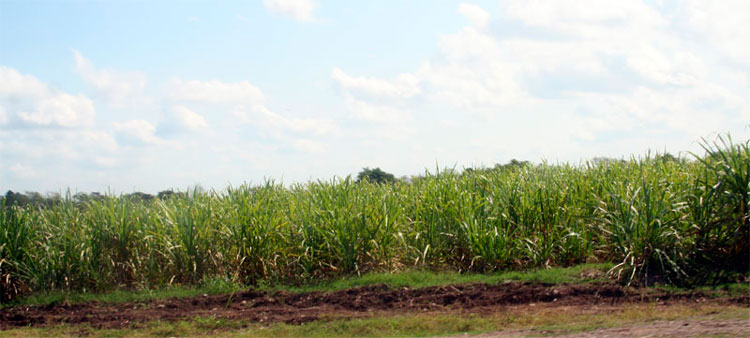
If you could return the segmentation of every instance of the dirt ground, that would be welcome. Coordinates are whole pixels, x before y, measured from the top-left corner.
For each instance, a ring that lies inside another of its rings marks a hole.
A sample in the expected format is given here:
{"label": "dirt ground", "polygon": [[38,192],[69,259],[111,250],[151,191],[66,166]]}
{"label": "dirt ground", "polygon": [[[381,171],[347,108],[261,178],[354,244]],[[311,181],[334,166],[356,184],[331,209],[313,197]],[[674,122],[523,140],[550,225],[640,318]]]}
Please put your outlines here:
{"label": "dirt ground", "polygon": [[[442,286],[416,289],[388,287],[384,285],[374,285],[333,292],[318,292],[302,293],[247,291],[227,295],[161,300],[145,303],[129,303],[109,304],[93,302],[77,304],[54,304],[43,306],[21,306],[0,310],[0,330],[23,326],[41,326],[63,323],[87,323],[95,328],[124,328],[154,320],[171,321],[200,316],[205,316],[265,323],[281,322],[297,324],[325,318],[361,318],[383,313],[394,314],[425,312],[493,313],[515,306],[571,307],[608,306],[635,303],[655,303],[662,304],[696,302],[717,302],[750,307],[750,294],[728,298],[714,298],[700,292],[676,293],[652,289],[628,289],[612,284],[561,285],[509,282],[496,285],[479,284]],[[748,322],[699,322],[675,322],[670,324],[652,324],[637,328],[630,328],[628,332],[641,332],[630,336],[644,337],[664,331],[666,325],[679,337],[681,330],[722,325],[738,332],[748,332]],[[593,335],[597,337],[612,337],[629,336],[616,329],[605,329]],[[521,333],[506,332],[481,337],[503,337]]]}
{"label": "dirt ground", "polygon": [[[684,320],[634,324],[613,328],[605,328],[571,334],[556,335],[552,332],[542,332],[526,330],[515,330],[472,335],[471,338],[505,338],[528,337],[548,337],[552,335],[559,338],[613,338],[678,337],[684,338],[693,337],[750,337],[750,319],[746,320]],[[443,338],[460,338],[467,337],[467,335],[459,335]]]}

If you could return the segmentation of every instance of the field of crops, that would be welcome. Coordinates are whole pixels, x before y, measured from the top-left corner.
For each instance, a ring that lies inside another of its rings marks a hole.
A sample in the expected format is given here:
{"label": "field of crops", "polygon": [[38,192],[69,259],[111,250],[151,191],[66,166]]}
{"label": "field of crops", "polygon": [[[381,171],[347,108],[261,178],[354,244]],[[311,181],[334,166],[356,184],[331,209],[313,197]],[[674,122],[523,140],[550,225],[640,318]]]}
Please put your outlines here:
{"label": "field of crops", "polygon": [[688,283],[717,281],[734,273],[746,274],[750,269],[750,142],[734,143],[727,137],[703,143],[706,153],[695,157],[643,156],[624,161],[599,161],[579,165],[559,164],[526,165],[468,171],[436,171],[410,181],[381,184],[342,179],[285,186],[270,181],[260,185],[245,185],[216,192],[192,191],[146,202],[112,195],[82,203],[70,198],[47,208],[0,206],[0,292],[4,301],[21,294],[49,290],[105,290],[117,288],[151,288],[172,284],[198,284],[208,279],[221,278],[248,284],[305,281],[367,272],[413,269],[447,269],[461,271],[483,271],[550,266],[567,266],[583,262],[608,261],[619,263],[612,271],[626,281]]}

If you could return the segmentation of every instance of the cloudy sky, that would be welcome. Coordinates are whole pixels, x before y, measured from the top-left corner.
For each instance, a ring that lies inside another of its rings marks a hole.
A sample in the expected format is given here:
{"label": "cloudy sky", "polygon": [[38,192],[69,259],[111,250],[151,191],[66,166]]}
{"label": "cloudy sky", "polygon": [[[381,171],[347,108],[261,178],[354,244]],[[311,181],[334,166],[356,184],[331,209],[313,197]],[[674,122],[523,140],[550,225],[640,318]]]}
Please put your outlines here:
{"label": "cloudy sky", "polygon": [[271,177],[287,183],[355,174],[363,167],[380,167],[399,176],[422,173],[426,168],[490,165],[516,159],[578,162],[595,156],[626,157],[652,150],[674,152],[699,149],[698,139],[729,131],[737,141],[750,139],[750,1],[497,0],[467,2],[442,0],[376,1],[292,0],[222,1],[1,1],[0,6],[0,190],[55,192],[68,188],[79,191],[152,192],[195,185],[217,189]]}

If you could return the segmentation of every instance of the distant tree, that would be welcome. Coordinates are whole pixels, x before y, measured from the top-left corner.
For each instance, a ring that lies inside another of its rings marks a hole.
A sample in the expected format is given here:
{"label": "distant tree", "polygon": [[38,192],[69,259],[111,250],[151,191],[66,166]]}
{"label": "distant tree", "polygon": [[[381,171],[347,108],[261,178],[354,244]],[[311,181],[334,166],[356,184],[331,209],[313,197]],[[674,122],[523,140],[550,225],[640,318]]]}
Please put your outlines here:
{"label": "distant tree", "polygon": [[169,198],[174,195],[175,195],[175,193],[174,191],[170,189],[171,190],[165,190],[158,192],[157,197],[158,198],[162,200],[168,199]]}
{"label": "distant tree", "polygon": [[664,163],[671,162],[680,162],[679,158],[671,154],[671,153],[666,152],[663,154],[657,154],[655,158],[656,160],[660,160]]}
{"label": "distant tree", "polygon": [[147,193],[139,192],[135,192],[127,195],[125,196],[127,197],[137,201],[151,201],[154,197],[154,196]]}
{"label": "distant tree", "polygon": [[81,206],[89,202],[94,201],[100,201],[106,198],[107,196],[102,194],[98,192],[94,192],[87,194],[84,192],[78,192],[72,196],[72,200],[76,205]]}
{"label": "distant tree", "polygon": [[624,163],[625,161],[621,159],[617,159],[608,157],[604,157],[600,156],[601,157],[595,157],[590,161],[596,166],[618,163]]}
{"label": "distant tree", "polygon": [[511,159],[508,163],[504,164],[497,164],[495,165],[495,169],[505,170],[522,168],[531,164],[529,161],[520,161],[516,159]]}
{"label": "distant tree", "polygon": [[22,193],[16,193],[11,190],[8,190],[5,195],[5,201],[6,205],[11,205],[24,206],[30,204],[31,200],[30,198]]}
{"label": "distant tree", "polygon": [[46,198],[46,205],[51,207],[52,206],[59,205],[63,200],[60,194],[58,193],[49,193]]}
{"label": "distant tree", "polygon": [[357,175],[357,182],[362,182],[360,181],[366,180],[373,183],[392,183],[396,181],[394,175],[381,170],[380,168],[371,169],[366,167]]}
{"label": "distant tree", "polygon": [[37,192],[28,191],[24,193],[18,193],[8,190],[4,196],[0,196],[0,204],[8,206],[12,205],[23,206],[31,206],[41,208],[50,207],[60,203],[62,199],[59,194],[55,193],[43,195]]}
{"label": "distant tree", "polygon": [[25,195],[28,199],[28,204],[35,206],[42,206],[46,205],[46,198],[41,194],[37,192],[25,191]]}
{"label": "distant tree", "polygon": [[413,183],[413,176],[404,175],[397,179],[397,181],[409,184]]}

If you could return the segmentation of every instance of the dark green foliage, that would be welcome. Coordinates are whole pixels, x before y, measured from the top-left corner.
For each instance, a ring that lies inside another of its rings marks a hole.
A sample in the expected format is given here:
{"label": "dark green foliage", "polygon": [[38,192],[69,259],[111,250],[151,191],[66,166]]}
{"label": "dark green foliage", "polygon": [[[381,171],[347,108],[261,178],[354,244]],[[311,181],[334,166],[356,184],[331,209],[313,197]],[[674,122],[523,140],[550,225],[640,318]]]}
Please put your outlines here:
{"label": "dark green foliage", "polygon": [[489,168],[466,168],[463,173],[463,174],[467,175],[487,173],[502,171],[510,171],[523,169],[525,167],[534,165],[528,161],[521,161],[516,159],[512,159],[505,164],[496,163],[493,167]]}
{"label": "dark green foliage", "polygon": [[43,207],[47,207],[57,205],[61,200],[60,194],[52,194],[45,196],[37,192],[18,193],[8,190],[4,196],[0,196],[0,202],[7,206],[18,206],[22,207],[26,206]]}
{"label": "dark green foliage", "polygon": [[695,235],[695,263],[693,267],[696,276],[703,280],[709,280],[722,277],[721,275],[728,272],[746,273],[750,268],[750,141],[738,144],[733,143],[731,136],[718,136],[715,142],[703,141],[701,145],[706,152],[706,156],[695,155],[696,159],[704,165],[703,170],[697,175],[694,188],[689,202]]}
{"label": "dark green foliage", "polygon": [[501,165],[502,164],[497,164],[495,165],[495,169],[502,170],[510,170],[519,169],[532,164],[528,161],[520,161],[515,159],[511,159],[508,163]]}
{"label": "dark green foliage", "polygon": [[32,224],[30,218],[34,216],[23,212],[18,205],[5,205],[5,200],[0,205],[0,301],[7,301],[26,291],[28,287],[30,258],[29,254],[33,232],[31,228]]}
{"label": "dark green foliage", "polygon": [[127,194],[122,197],[127,198],[129,198],[138,201],[151,201],[154,197],[155,196],[146,193],[140,192],[135,192],[133,193]]}
{"label": "dark green foliage", "polygon": [[162,200],[170,198],[170,197],[175,195],[175,192],[172,190],[163,190],[165,191],[161,191],[157,194],[157,198],[161,199]]}
{"label": "dark green foliage", "polygon": [[357,182],[362,182],[360,181],[366,180],[372,183],[392,183],[396,181],[394,175],[381,170],[380,168],[376,168],[372,169],[365,167],[357,176]]}

